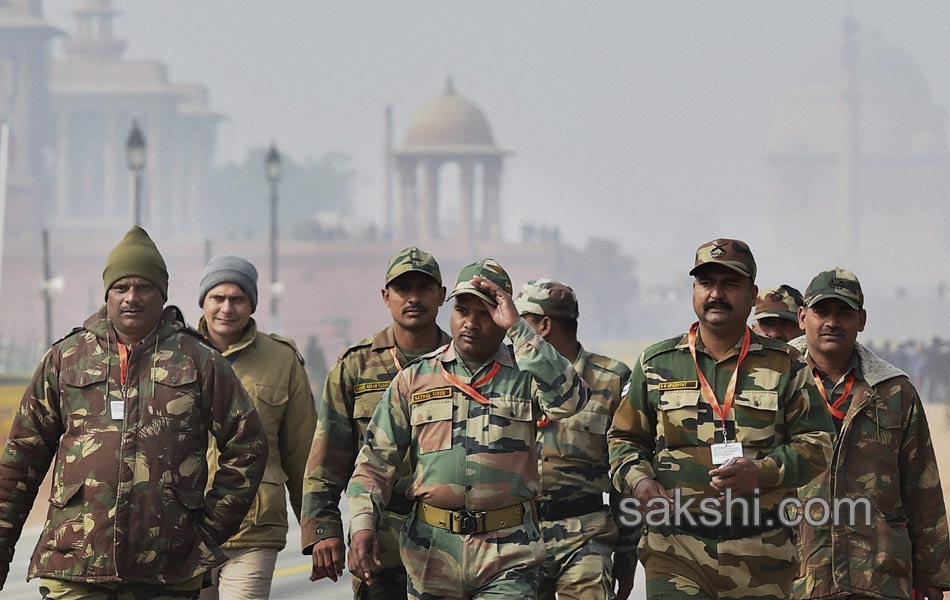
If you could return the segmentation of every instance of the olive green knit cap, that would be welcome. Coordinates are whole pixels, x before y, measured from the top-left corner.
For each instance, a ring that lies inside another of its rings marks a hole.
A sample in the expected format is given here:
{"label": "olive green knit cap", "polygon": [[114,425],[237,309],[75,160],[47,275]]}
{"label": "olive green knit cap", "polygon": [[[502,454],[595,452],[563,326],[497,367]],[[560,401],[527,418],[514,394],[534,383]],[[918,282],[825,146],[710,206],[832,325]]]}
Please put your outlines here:
{"label": "olive green knit cap", "polygon": [[145,230],[137,226],[133,226],[109,254],[103,272],[103,280],[106,296],[111,286],[117,281],[126,277],[141,277],[148,280],[158,287],[161,292],[163,299],[167,300],[168,276],[166,265],[158,249]]}

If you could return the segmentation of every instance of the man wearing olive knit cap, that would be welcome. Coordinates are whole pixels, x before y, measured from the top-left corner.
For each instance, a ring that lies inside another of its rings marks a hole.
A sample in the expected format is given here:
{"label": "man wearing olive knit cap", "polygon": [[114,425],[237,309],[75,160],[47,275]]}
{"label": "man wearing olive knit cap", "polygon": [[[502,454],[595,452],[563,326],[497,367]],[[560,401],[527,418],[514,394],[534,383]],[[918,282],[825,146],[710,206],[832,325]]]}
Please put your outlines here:
{"label": "man wearing olive knit cap", "polygon": [[[206,266],[199,284],[198,304],[204,311],[197,328],[229,362],[253,400],[267,432],[269,451],[263,478],[253,510],[246,515],[238,532],[222,546],[230,560],[213,573],[213,585],[202,592],[202,600],[256,599],[269,597],[272,578],[279,550],[285,546],[288,527],[288,516],[285,486],[296,518],[300,519],[304,471],[316,421],[316,412],[302,358],[292,340],[259,331],[252,315],[257,307],[257,271],[253,264],[239,256],[221,255],[212,258]],[[218,451],[212,447],[208,454],[211,472],[216,471]]]}
{"label": "man wearing olive knit cap", "polygon": [[[162,255],[144,230],[134,226],[110,253],[103,271],[105,305],[47,351],[22,399],[0,461],[0,587],[6,578],[13,550],[46,471],[53,464],[52,488],[46,524],[33,556],[27,578],[41,577],[40,592],[47,599],[100,597],[197,598],[204,574],[227,559],[220,546],[236,531],[252,503],[265,468],[268,447],[266,434],[255,407],[225,359],[185,324],[179,308],[165,305],[169,277]],[[209,433],[221,451],[214,477],[206,492]]]}

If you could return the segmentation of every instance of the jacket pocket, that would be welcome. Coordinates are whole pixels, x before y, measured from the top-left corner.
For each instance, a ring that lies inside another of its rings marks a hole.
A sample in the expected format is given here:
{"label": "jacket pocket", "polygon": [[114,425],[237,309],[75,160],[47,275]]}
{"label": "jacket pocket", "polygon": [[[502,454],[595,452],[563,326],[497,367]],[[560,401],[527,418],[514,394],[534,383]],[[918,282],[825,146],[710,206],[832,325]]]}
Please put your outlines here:
{"label": "jacket pocket", "polygon": [[671,390],[660,393],[657,406],[658,412],[658,447],[677,448],[686,446],[693,447],[698,444],[697,433],[698,405],[700,396],[699,390]]}
{"label": "jacket pocket", "polygon": [[69,552],[82,549],[85,541],[85,508],[82,491],[85,482],[62,483],[55,481],[49,499],[48,524],[46,528],[47,534],[45,549],[60,552]]}
{"label": "jacket pocket", "polygon": [[102,364],[100,371],[90,370],[66,370],[60,373],[60,379],[62,386],[62,412],[71,419],[89,417],[100,417],[107,414],[108,404],[106,396],[106,382],[108,378],[107,364]]}
{"label": "jacket pocket", "polygon": [[452,444],[453,408],[453,397],[428,400],[411,405],[410,421],[414,431],[419,455],[431,452],[449,450]]}
{"label": "jacket pocket", "polygon": [[259,526],[275,526],[286,527],[288,520],[287,501],[285,495],[284,486],[289,477],[280,469],[267,468],[255,498],[254,504],[249,512],[253,519],[253,524]]}
{"label": "jacket pocket", "polygon": [[535,430],[533,406],[532,400],[515,396],[503,395],[492,399],[489,414],[488,432],[487,436],[489,448],[504,451],[529,451],[529,446],[535,444]]}
{"label": "jacket pocket", "polygon": [[738,441],[742,443],[744,447],[758,447],[773,448],[776,443],[776,423],[778,415],[778,392],[773,390],[745,390],[735,396],[733,410],[736,423],[736,436]]}
{"label": "jacket pocket", "polygon": [[365,434],[376,408],[385,392],[385,388],[378,390],[364,392],[356,396],[353,411],[353,419],[356,421],[359,433],[358,447],[363,445]]}
{"label": "jacket pocket", "polygon": [[[255,406],[264,425],[272,448],[277,444],[280,428],[289,398],[286,390],[256,382],[253,386],[253,398]],[[279,455],[276,451],[270,459],[279,463]]]}
{"label": "jacket pocket", "polygon": [[153,411],[154,416],[185,419],[197,416],[196,400],[199,395],[197,372],[190,368],[179,371],[168,372],[163,369],[153,369],[153,377],[156,384]]}
{"label": "jacket pocket", "polygon": [[561,419],[559,422],[569,429],[593,435],[605,435],[611,421],[611,416],[609,415],[585,408],[580,413],[565,419]]}

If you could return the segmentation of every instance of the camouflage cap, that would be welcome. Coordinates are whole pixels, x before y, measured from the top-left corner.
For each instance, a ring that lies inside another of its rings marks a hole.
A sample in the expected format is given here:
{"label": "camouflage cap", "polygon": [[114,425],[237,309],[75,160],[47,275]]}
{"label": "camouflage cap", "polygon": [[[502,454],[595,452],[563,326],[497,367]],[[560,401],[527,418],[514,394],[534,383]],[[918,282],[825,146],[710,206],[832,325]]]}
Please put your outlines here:
{"label": "camouflage cap", "polygon": [[558,281],[543,278],[526,281],[522,287],[515,301],[516,307],[521,315],[528,314],[543,316],[577,319],[579,315],[579,309],[576,296],[572,288]]}
{"label": "camouflage cap", "polygon": [[694,268],[688,274],[695,275],[698,269],[707,264],[719,264],[749,277],[754,281],[757,272],[755,260],[749,247],[745,242],[732,239],[720,238],[699,246],[696,252]]}
{"label": "camouflage cap", "polygon": [[786,285],[782,285],[776,288],[767,288],[759,292],[756,301],[755,310],[751,319],[755,320],[772,317],[785,319],[798,323],[798,308],[803,307],[803,299],[801,293],[793,287]]}
{"label": "camouflage cap", "polygon": [[419,272],[431,276],[441,287],[442,281],[439,265],[432,255],[412,245],[402,250],[392,257],[386,273],[385,286],[389,285],[394,279],[408,272]]}
{"label": "camouflage cap", "polygon": [[842,268],[834,268],[818,274],[810,283],[805,293],[804,306],[811,307],[822,300],[833,298],[841,300],[855,310],[862,310],[864,297],[859,280],[854,273]]}
{"label": "camouflage cap", "polygon": [[447,298],[452,298],[462,294],[473,294],[492,305],[496,305],[496,301],[479,289],[475,288],[471,282],[472,278],[477,275],[489,280],[496,284],[509,294],[513,292],[510,278],[505,270],[494,259],[486,258],[466,266],[459,273],[455,287]]}

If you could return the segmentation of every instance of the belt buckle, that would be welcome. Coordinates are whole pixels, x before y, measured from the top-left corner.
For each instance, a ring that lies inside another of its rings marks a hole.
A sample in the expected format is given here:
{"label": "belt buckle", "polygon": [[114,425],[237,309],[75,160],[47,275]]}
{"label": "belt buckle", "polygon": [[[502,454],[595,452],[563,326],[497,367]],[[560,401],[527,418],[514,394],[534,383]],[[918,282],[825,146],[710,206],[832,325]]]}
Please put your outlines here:
{"label": "belt buckle", "polygon": [[452,513],[452,528],[453,532],[466,535],[477,533],[484,530],[485,519],[486,513],[482,511],[459,510]]}

